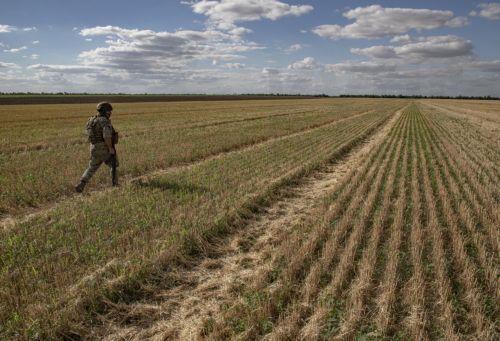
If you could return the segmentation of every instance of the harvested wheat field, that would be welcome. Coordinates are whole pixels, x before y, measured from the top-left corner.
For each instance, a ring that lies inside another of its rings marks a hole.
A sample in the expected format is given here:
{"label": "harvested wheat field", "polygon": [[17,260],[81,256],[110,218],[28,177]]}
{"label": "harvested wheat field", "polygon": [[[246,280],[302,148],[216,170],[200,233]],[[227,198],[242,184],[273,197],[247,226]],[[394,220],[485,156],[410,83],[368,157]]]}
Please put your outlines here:
{"label": "harvested wheat field", "polygon": [[196,340],[200,339],[279,340],[433,340],[498,339],[500,188],[500,103],[494,101],[380,99],[340,99],[303,99],[116,104],[113,123],[123,135],[118,148],[122,186],[110,190],[105,170],[101,170],[84,196],[72,194],[72,187],[85,167],[88,152],[81,130],[92,108],[88,104],[0,105],[0,269],[0,338],[10,339]]}

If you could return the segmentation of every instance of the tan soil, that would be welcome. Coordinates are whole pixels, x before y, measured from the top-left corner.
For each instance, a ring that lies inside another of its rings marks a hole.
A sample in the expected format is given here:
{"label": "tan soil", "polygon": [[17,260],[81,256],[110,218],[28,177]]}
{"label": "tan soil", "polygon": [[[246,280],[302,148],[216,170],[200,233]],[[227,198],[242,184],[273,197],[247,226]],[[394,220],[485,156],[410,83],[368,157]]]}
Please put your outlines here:
{"label": "tan soil", "polygon": [[293,226],[307,218],[315,206],[321,203],[321,199],[328,193],[332,192],[339,181],[353,168],[359,165],[372,149],[380,143],[401,115],[403,108],[394,114],[384,126],[361,145],[354,149],[344,158],[307,178],[292,190],[291,195],[273,204],[264,212],[260,214],[233,235],[222,245],[216,257],[203,259],[197,264],[189,268],[177,269],[175,275],[180,284],[168,289],[152,290],[154,297],[142,302],[116,305],[107,316],[102,316],[103,325],[93,332],[93,337],[102,337],[107,340],[137,340],[152,339],[156,340],[175,339],[186,340],[201,339],[200,333],[210,318],[217,320],[223,307],[237,299],[236,288],[243,287],[251,281],[256,274],[271,263],[274,249]]}

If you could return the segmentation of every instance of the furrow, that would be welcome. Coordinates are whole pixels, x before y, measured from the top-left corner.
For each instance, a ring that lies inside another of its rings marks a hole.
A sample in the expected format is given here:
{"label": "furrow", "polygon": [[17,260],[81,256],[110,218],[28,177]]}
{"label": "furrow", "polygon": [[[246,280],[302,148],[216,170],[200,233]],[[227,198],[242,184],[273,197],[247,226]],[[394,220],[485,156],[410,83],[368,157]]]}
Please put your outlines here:
{"label": "furrow", "polygon": [[416,126],[415,125],[416,117],[414,117],[413,134],[413,139],[411,155],[412,168],[413,172],[411,180],[411,219],[410,246],[412,274],[403,291],[403,300],[407,306],[407,312],[403,324],[409,332],[409,334],[415,340],[428,340],[428,335],[427,331],[428,327],[427,321],[428,317],[426,297],[429,288],[426,282],[423,260],[424,256],[424,232],[422,226],[422,210],[421,195],[418,180],[421,176],[418,166],[421,162],[417,148]]}
{"label": "furrow", "polygon": [[435,275],[434,282],[438,296],[435,302],[437,323],[440,327],[445,338],[451,340],[459,340],[459,335],[455,324],[456,318],[456,314],[452,304],[452,292],[446,261],[446,257],[442,232],[437,215],[436,208],[436,202],[432,192],[432,187],[429,172],[431,171],[430,166],[429,155],[424,153],[425,143],[422,139],[422,130],[426,128],[420,125],[419,133],[420,155],[420,160],[422,161],[424,193],[427,205],[426,209],[427,213],[426,229],[430,235],[432,247],[432,260]]}
{"label": "furrow", "polygon": [[[456,211],[453,207],[450,196],[444,184],[444,180],[440,171],[435,171],[435,177],[437,188],[437,198],[441,208],[439,216],[443,222],[445,234],[450,235],[449,239],[455,265],[455,272],[458,280],[464,288],[462,298],[468,306],[467,318],[466,321],[471,321],[474,329],[473,333],[475,338],[484,339],[489,339],[492,335],[493,329],[484,312],[484,303],[481,291],[477,286],[476,278],[477,274],[475,265],[471,260],[467,252],[464,240],[459,228],[459,224]],[[426,134],[426,143],[430,148],[430,152],[436,156],[432,160],[430,165],[436,170],[442,169],[440,162],[444,156],[436,151],[430,136]],[[431,129],[427,126],[427,132]]]}
{"label": "furrow", "polygon": [[394,307],[396,296],[396,292],[400,276],[399,269],[400,256],[403,233],[403,229],[405,222],[406,199],[407,201],[405,182],[407,178],[408,153],[409,145],[411,137],[410,130],[407,130],[403,140],[405,144],[403,154],[403,163],[401,169],[401,175],[404,179],[400,185],[395,206],[395,214],[393,222],[390,228],[391,234],[388,243],[387,263],[384,271],[384,275],[379,288],[379,295],[376,301],[378,310],[375,317],[375,324],[379,332],[383,335],[387,335],[394,315]]}
{"label": "furrow", "polygon": [[[360,237],[362,222],[367,219],[372,206],[383,176],[389,169],[388,165],[394,161],[395,156],[401,147],[401,140],[397,138],[398,144],[391,143],[391,152],[380,159],[378,165],[372,167],[363,182],[364,186],[360,186],[358,191],[354,194],[354,202],[362,203],[360,215],[357,220],[358,224],[352,226],[352,220],[351,215],[344,213],[341,217],[338,223],[334,225],[334,229],[329,239],[325,244],[322,254],[325,264],[323,268],[329,268],[335,258],[336,253],[341,251],[344,255],[340,257],[336,267],[327,273],[332,274],[329,284],[319,292],[318,297],[312,309],[313,313],[307,320],[307,322],[300,332],[300,337],[307,339],[317,339],[323,329],[327,329],[327,334],[332,334],[336,333],[338,326],[328,326],[329,314],[333,308],[332,303],[336,301],[336,297],[344,283],[344,276],[350,268],[349,260],[352,260],[352,254],[356,251],[354,247]],[[398,136],[407,128],[407,118],[404,114],[404,126],[400,126]],[[342,244],[347,237],[348,239],[343,249]]]}
{"label": "furrow", "polygon": [[[434,135],[439,144],[440,148],[442,148],[445,161],[452,174],[454,179],[460,184],[466,199],[473,209],[477,219],[486,233],[491,244],[492,249],[498,254],[500,250],[499,242],[500,238],[497,228],[500,218],[500,208],[499,204],[495,202],[493,198],[486,196],[488,192],[482,185],[478,184],[476,179],[477,175],[477,170],[474,174],[467,162],[463,158],[453,147],[449,142],[445,141],[437,135]],[[488,188],[493,188],[494,184],[490,184]],[[460,181],[460,179],[468,179],[468,181]],[[482,200],[487,201],[485,206]]]}
{"label": "furrow", "polygon": [[396,167],[400,161],[393,163],[388,176],[385,181],[389,186],[384,190],[381,207],[373,219],[373,225],[367,247],[364,251],[356,272],[356,276],[349,288],[346,294],[347,295],[345,307],[346,315],[339,329],[339,333],[338,338],[349,338],[354,336],[359,324],[365,316],[367,312],[366,301],[368,292],[373,289],[373,275],[375,270],[377,255],[384,231],[389,219],[389,214],[394,206],[391,199],[395,195],[397,186],[400,181],[400,177],[396,175]]}

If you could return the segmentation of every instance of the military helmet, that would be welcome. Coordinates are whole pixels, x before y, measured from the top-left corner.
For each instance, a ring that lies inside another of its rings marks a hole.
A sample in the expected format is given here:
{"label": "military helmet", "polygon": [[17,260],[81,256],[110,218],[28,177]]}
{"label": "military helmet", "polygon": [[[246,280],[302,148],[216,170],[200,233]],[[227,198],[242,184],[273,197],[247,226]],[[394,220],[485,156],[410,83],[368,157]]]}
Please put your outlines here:
{"label": "military helmet", "polygon": [[102,112],[104,113],[109,112],[113,110],[113,108],[111,104],[107,102],[100,102],[97,106],[97,110],[98,112]]}

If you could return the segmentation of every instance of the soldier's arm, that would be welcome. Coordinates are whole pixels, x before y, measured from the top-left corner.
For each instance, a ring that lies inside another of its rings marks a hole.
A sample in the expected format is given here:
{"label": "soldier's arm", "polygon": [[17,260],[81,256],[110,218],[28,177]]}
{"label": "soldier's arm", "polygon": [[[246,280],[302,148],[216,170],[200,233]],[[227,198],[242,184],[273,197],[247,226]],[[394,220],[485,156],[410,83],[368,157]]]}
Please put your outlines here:
{"label": "soldier's arm", "polygon": [[114,150],[112,142],[112,138],[104,138],[104,140],[107,146],[110,153],[111,154],[115,154],[115,150]]}
{"label": "soldier's arm", "polygon": [[108,149],[111,154],[115,154],[115,151],[113,145],[112,139],[113,129],[110,121],[106,119],[103,123],[103,137]]}

